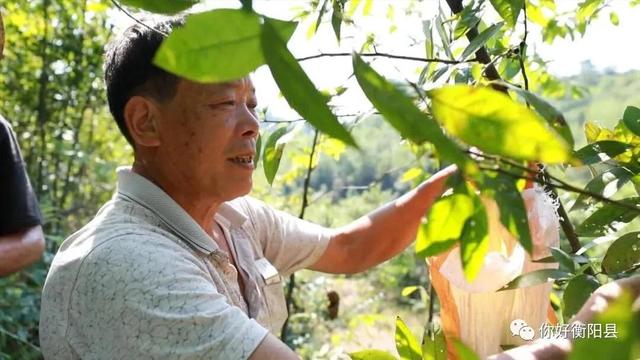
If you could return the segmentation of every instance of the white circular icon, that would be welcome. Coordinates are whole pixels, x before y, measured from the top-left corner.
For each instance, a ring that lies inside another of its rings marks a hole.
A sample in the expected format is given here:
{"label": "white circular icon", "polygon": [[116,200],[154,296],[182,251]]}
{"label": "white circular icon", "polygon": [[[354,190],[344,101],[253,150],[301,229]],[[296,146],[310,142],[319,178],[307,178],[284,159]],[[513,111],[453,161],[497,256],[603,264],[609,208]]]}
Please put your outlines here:
{"label": "white circular icon", "polygon": [[510,325],[510,329],[512,334],[512,336],[519,336],[520,331],[523,327],[527,326],[527,324],[524,320],[518,319],[512,321]]}
{"label": "white circular icon", "polygon": [[535,335],[534,329],[528,326],[525,326],[521,328],[519,332],[519,337],[524,340],[527,341],[529,341],[533,339]]}

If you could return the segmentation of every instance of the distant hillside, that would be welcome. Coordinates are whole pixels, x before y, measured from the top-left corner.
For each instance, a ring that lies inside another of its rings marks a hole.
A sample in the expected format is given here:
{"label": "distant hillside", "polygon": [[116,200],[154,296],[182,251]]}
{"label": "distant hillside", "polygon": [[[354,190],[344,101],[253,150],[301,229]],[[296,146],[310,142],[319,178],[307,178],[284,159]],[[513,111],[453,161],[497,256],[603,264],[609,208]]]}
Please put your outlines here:
{"label": "distant hillside", "polygon": [[569,83],[586,87],[589,92],[581,99],[568,99],[556,101],[555,105],[562,111],[570,125],[576,141],[576,146],[581,146],[585,144],[584,131],[584,124],[587,120],[594,121],[603,126],[612,128],[622,116],[626,106],[631,105],[640,107],[640,71],[631,71],[623,73],[601,72],[594,71],[589,65],[583,67],[583,71],[578,75],[564,79]]}

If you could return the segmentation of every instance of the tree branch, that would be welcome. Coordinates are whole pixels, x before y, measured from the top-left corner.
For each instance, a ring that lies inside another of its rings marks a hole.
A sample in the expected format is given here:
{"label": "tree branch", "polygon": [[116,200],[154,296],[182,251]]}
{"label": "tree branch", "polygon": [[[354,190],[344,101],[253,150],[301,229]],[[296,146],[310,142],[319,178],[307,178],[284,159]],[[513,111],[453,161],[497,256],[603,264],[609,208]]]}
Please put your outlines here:
{"label": "tree branch", "polygon": [[[372,53],[363,53],[358,55],[365,57],[384,57],[394,59],[414,61],[429,63],[459,64],[464,63],[478,62],[477,58],[464,61],[451,60],[447,59],[435,58],[426,58],[407,56],[378,52],[377,51]],[[344,52],[338,53],[322,53],[305,57],[297,58],[297,61],[300,62],[319,58],[328,57],[341,57],[352,56],[352,53]]]}

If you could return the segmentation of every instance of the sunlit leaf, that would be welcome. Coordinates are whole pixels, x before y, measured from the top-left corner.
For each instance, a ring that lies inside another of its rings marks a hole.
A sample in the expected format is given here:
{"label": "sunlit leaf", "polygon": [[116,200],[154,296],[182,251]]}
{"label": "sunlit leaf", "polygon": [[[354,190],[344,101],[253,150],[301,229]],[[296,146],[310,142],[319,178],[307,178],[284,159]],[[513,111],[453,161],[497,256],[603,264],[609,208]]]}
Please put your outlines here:
{"label": "sunlit leaf", "polygon": [[[465,277],[470,282],[474,280],[482,266],[489,245],[488,238],[489,232],[488,215],[484,205],[478,196],[471,191],[468,195],[473,199],[473,213],[467,219],[463,227],[460,239],[460,255]],[[456,217],[459,215],[453,215]]]}
{"label": "sunlit leaf", "polygon": [[344,0],[333,0],[333,11],[331,21],[332,27],[339,43],[341,37],[341,28],[343,16]]}
{"label": "sunlit leaf", "polygon": [[463,61],[467,59],[479,49],[499,31],[504,23],[498,23],[493,25],[486,29],[473,39],[470,43],[464,50],[461,56],[461,60]]}
{"label": "sunlit leaf", "polygon": [[571,276],[571,274],[567,272],[555,269],[542,269],[523,274],[519,276],[513,280],[503,287],[500,291],[504,290],[508,290],[520,288],[524,288],[546,283],[551,280],[556,279],[560,279],[567,278]]}
{"label": "sunlit leaf", "polygon": [[610,15],[609,18],[612,25],[618,26],[619,24],[619,18],[616,12],[612,11],[611,11],[609,15]]}
{"label": "sunlit leaf", "polygon": [[414,336],[411,331],[398,315],[396,318],[396,327],[395,336],[396,348],[399,354],[402,359],[413,360],[422,360],[422,351],[420,345]]}
{"label": "sunlit leaf", "polygon": [[316,18],[314,33],[317,32],[318,29],[322,22],[322,19],[325,13],[326,13],[328,2],[329,4],[329,0],[323,0],[322,4],[321,4],[317,19]]}
{"label": "sunlit leaf", "polygon": [[640,232],[632,232],[624,235],[615,240],[609,247],[602,261],[602,269],[605,274],[616,274],[631,269],[640,264]]}
{"label": "sunlit leaf", "polygon": [[450,47],[450,40],[448,35],[444,27],[443,21],[442,19],[442,15],[436,17],[435,22],[436,29],[438,33],[445,52],[450,59],[454,59],[454,57]]}
{"label": "sunlit leaf", "polygon": [[426,331],[422,344],[422,352],[424,360],[447,360],[447,353],[446,340],[443,332],[439,330],[434,331],[432,328],[428,328],[430,331]]}
{"label": "sunlit leaf", "polygon": [[485,87],[474,87],[466,85],[453,85],[430,91],[426,94],[432,99],[431,107],[434,118],[443,125],[451,133],[469,144],[477,147],[487,153],[502,155],[522,160],[539,161],[547,163],[558,163],[567,161],[571,158],[568,146],[553,130],[549,129],[545,121],[532,111],[501,92]]}
{"label": "sunlit leaf", "polygon": [[563,315],[566,322],[577,313],[592,293],[596,289],[601,285],[598,282],[593,276],[585,274],[581,274],[570,280],[567,285],[563,294]]}
{"label": "sunlit leaf", "polygon": [[142,9],[150,12],[164,14],[174,14],[187,9],[200,2],[200,0],[120,0],[119,2],[125,5],[133,7]]}
{"label": "sunlit leaf", "polygon": [[329,108],[326,102],[326,98],[318,91],[294,57],[287,48],[285,42],[277,32],[276,24],[270,19],[266,19],[263,25],[261,41],[265,58],[271,72],[283,95],[291,107],[295,110],[307,121],[321,132],[338,139],[351,146],[357,146],[351,134],[343,127]]}
{"label": "sunlit leaf", "polygon": [[352,360],[396,360],[396,357],[386,351],[371,349],[369,350],[364,350],[352,353],[348,353]]}
{"label": "sunlit leaf", "polygon": [[427,215],[427,222],[421,225],[416,242],[416,251],[419,257],[424,257],[433,256],[443,252],[451,248],[460,239],[466,221],[474,212],[474,203],[472,198],[465,194],[453,194],[441,198],[433,204]]}
{"label": "sunlit leaf", "polygon": [[628,208],[623,206],[607,203],[593,213],[576,228],[576,232],[582,236],[601,236],[605,235],[609,232],[617,231],[622,225],[630,222],[640,214],[640,198],[636,197],[622,200],[620,202],[633,206],[638,207],[637,211]]}
{"label": "sunlit leaf", "polygon": [[272,184],[278,169],[283,152],[285,144],[277,141],[288,132],[287,126],[276,129],[273,133],[271,133],[267,139],[264,147],[263,166],[265,176],[270,185]]}
{"label": "sunlit leaf", "polygon": [[256,141],[256,153],[254,157],[254,166],[258,166],[260,160],[262,149],[262,136],[260,133]]}
{"label": "sunlit leaf", "polygon": [[459,38],[463,36],[471,29],[477,26],[480,21],[480,18],[476,16],[477,10],[474,6],[476,5],[472,2],[465,6],[462,12],[458,15],[459,19],[456,24],[454,31],[454,40]]}
{"label": "sunlit leaf", "polygon": [[576,273],[576,264],[571,256],[561,249],[554,247],[550,247],[550,251],[552,256],[560,265],[560,270],[562,270],[571,273]]}
{"label": "sunlit leaf", "polygon": [[490,1],[494,8],[500,15],[505,21],[509,27],[514,27],[516,23],[520,13],[523,8],[525,0],[490,0]]}
{"label": "sunlit leaf", "polygon": [[[257,14],[239,9],[218,9],[188,16],[185,25],[172,31],[168,38],[163,41],[154,58],[154,64],[168,71],[187,79],[199,82],[222,82],[238,79],[247,75],[265,62],[260,43],[260,19]],[[289,39],[296,27],[296,23],[271,19],[270,23],[282,39]]]}
{"label": "sunlit leaf", "polygon": [[566,142],[572,149],[574,145],[574,139],[570,128],[561,112],[559,111],[552,105],[534,93],[518,87],[510,85],[509,89],[514,91],[524,98],[547,122]]}
{"label": "sunlit leaf", "polygon": [[475,164],[465,155],[455,143],[445,136],[439,125],[425,113],[418,109],[411,99],[383,77],[376,72],[355,53],[353,59],[354,72],[357,80],[368,99],[392,126],[399,131],[400,135],[411,140],[416,143],[421,143],[427,141],[433,143],[442,157],[459,165],[460,168],[468,172],[475,172]]}

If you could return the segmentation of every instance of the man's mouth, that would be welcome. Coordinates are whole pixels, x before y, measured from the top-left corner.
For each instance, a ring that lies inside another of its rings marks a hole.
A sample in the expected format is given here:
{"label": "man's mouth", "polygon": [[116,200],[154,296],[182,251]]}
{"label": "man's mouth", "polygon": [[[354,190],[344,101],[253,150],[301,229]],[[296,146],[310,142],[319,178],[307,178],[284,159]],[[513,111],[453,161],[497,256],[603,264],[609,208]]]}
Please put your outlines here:
{"label": "man's mouth", "polygon": [[253,167],[253,156],[235,156],[237,157],[229,158],[228,160],[236,164],[241,165],[247,167]]}

